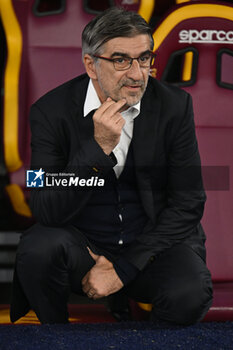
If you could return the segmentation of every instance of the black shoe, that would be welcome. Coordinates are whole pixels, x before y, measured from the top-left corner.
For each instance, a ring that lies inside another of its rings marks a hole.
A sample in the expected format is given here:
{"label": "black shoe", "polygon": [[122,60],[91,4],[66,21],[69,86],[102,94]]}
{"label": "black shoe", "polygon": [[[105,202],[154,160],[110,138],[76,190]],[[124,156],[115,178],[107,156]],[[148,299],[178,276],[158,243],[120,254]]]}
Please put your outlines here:
{"label": "black shoe", "polygon": [[118,322],[128,321],[132,320],[129,304],[128,299],[128,297],[121,291],[118,292],[113,294],[107,297],[108,310],[112,315]]}

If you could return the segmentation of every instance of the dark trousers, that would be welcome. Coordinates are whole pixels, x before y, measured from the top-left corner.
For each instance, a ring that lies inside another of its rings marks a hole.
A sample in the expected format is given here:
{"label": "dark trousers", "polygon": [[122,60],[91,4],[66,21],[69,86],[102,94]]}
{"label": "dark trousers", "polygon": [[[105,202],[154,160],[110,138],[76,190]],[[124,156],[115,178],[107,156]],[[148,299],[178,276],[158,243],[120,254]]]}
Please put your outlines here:
{"label": "dark trousers", "polygon": [[[67,301],[71,292],[83,295],[81,283],[82,279],[95,263],[87,249],[88,245],[93,251],[97,252],[94,246],[88,242],[82,233],[72,227],[62,228],[45,227],[37,223],[23,234],[18,249],[16,261],[16,270],[17,278],[30,307],[35,311],[41,323],[68,323]],[[212,300],[212,286],[210,274],[203,260],[189,247],[184,244],[179,244],[167,250],[147,265],[129,285],[123,288],[125,293],[131,298],[141,302],[153,304],[152,319],[160,319],[183,325],[192,324],[202,319],[210,307]],[[14,310],[17,304],[17,300],[13,300],[11,307],[11,315],[14,315]]]}

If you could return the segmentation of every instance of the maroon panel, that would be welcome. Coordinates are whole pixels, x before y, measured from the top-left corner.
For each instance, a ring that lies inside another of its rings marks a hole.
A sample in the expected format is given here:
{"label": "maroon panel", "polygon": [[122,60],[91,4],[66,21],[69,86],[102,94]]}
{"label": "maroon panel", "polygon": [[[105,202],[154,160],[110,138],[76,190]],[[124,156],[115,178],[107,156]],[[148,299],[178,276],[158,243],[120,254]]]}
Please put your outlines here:
{"label": "maroon panel", "polygon": [[44,47],[46,48],[31,47],[29,50],[28,55],[30,63],[30,74],[28,79],[30,86],[30,90],[28,93],[28,100],[30,104],[34,102],[41,96],[46,92],[68,80],[73,78],[79,74],[84,73],[85,70],[81,60],[81,48],[66,48],[65,51],[62,47],[54,49],[56,48]]}
{"label": "maroon panel", "polygon": [[233,283],[216,283],[215,282],[213,291],[214,291],[213,295],[214,299],[213,300],[213,304],[204,319],[204,321],[233,321]]}
{"label": "maroon panel", "polygon": [[81,47],[81,34],[84,27],[94,16],[85,12],[82,5],[82,1],[66,1],[66,8],[64,13],[57,14],[46,16],[42,16],[38,17],[33,14],[33,0],[29,0],[31,9],[28,19],[28,41],[29,47],[64,47]]}
{"label": "maroon panel", "polygon": [[68,306],[70,321],[72,323],[114,323],[117,321],[116,320],[107,309],[105,305],[101,304],[94,305],[92,304],[69,304]]}

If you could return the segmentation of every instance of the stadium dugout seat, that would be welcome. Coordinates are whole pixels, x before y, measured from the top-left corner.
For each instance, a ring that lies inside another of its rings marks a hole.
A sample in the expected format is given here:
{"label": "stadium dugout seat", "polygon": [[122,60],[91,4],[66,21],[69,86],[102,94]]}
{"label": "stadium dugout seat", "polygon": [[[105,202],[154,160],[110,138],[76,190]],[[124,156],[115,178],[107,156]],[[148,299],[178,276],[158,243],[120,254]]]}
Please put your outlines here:
{"label": "stadium dugout seat", "polygon": [[43,94],[62,83],[84,72],[81,57],[81,34],[84,27],[94,16],[111,6],[121,6],[131,10],[138,11],[148,22],[153,12],[155,0],[139,0],[135,1],[123,0],[106,0],[102,1],[86,0],[81,1],[53,0],[0,0],[0,14],[5,34],[8,52],[4,76],[3,125],[3,141],[4,163],[8,176],[8,184],[5,188],[6,197],[12,206],[16,221],[16,228],[26,227],[31,225],[33,221],[28,203],[29,194],[25,186],[25,172],[30,166],[30,134],[28,118],[30,105]]}
{"label": "stadium dugout seat", "polygon": [[[211,272],[214,285],[214,298],[213,305],[204,320],[233,320],[233,178],[232,174],[233,168],[233,159],[232,155],[233,147],[233,5],[228,3],[192,1],[180,1],[180,5],[174,8],[162,21],[154,33],[155,46],[154,50],[157,54],[154,70],[158,79],[179,86],[191,94],[193,100],[196,130],[202,163],[203,176],[207,197],[207,201],[202,222],[207,236],[207,264]],[[145,310],[149,310],[151,305],[140,305]]]}

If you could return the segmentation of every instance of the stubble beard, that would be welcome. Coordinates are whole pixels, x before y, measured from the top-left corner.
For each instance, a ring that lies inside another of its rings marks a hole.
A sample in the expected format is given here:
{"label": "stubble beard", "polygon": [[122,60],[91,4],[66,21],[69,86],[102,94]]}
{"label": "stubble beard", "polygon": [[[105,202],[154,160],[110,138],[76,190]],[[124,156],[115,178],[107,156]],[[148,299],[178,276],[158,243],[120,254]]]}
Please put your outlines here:
{"label": "stubble beard", "polygon": [[[120,84],[118,84],[116,88],[111,92],[105,89],[101,83],[99,81],[99,84],[106,97],[110,97],[112,100],[116,102],[124,98],[127,100],[125,107],[126,106],[130,107],[136,105],[142,98],[145,92],[147,86],[148,80],[145,83],[144,81],[136,82],[126,81]],[[138,92],[128,92],[128,94],[122,94],[121,92],[125,85],[140,85],[140,91]]]}

